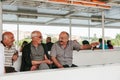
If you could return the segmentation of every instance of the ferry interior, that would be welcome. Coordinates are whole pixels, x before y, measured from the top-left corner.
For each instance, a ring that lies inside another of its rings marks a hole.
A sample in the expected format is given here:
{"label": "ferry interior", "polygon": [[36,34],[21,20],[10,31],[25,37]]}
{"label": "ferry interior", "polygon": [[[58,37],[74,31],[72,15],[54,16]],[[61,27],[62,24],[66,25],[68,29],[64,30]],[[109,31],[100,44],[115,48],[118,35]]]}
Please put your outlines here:
{"label": "ferry interior", "polygon": [[[120,29],[120,0],[1,0],[0,5],[1,6],[0,11],[1,16],[0,17],[1,18],[0,23],[1,23],[0,32],[2,35],[2,24],[20,24],[35,25],[54,26],[58,27],[60,26],[64,26],[69,27],[71,33],[71,28],[73,27],[77,27],[96,28],[101,28],[103,34],[105,28],[116,29]],[[17,80],[15,79],[22,80],[33,80],[31,79],[38,80],[53,80],[51,79],[63,80],[67,79],[71,80],[75,79],[90,80],[120,80],[120,49],[118,46],[116,49],[110,50],[82,50],[78,52],[77,51],[73,51],[73,63],[79,66],[80,67],[75,68],[57,69],[43,70],[33,71],[19,72],[21,60],[21,54],[18,60],[14,65],[14,66],[18,72],[14,73],[10,73],[0,76],[0,80]]]}

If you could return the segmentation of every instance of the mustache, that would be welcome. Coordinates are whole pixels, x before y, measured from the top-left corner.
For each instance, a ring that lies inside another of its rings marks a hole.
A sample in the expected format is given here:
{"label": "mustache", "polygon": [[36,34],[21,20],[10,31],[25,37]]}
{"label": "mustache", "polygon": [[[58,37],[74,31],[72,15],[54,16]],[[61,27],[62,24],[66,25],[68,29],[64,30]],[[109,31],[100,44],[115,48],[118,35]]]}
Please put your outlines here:
{"label": "mustache", "polygon": [[64,41],[60,41],[58,42],[62,42]]}

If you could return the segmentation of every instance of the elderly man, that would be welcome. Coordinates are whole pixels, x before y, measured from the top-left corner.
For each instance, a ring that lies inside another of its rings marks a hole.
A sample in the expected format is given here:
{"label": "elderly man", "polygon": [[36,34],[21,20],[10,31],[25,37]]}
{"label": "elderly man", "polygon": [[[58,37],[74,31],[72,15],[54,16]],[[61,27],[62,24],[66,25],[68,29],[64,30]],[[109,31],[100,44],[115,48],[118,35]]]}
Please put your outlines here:
{"label": "elderly man", "polygon": [[31,35],[32,40],[31,43],[30,43],[23,48],[22,53],[22,58],[21,71],[28,71],[45,69],[49,69],[48,63],[49,64],[53,63],[47,58],[47,50],[46,46],[42,43],[41,44],[42,40],[42,35],[40,31],[33,31]]}
{"label": "elderly man", "polygon": [[79,51],[80,49],[84,49],[84,47],[80,46],[80,44],[76,41],[69,40],[69,34],[66,32],[64,31],[60,33],[59,37],[59,41],[53,44],[50,54],[51,58],[54,63],[53,69],[54,68],[60,68],[73,67],[77,67],[77,65],[72,64],[73,55],[72,52],[73,54],[73,49]]}
{"label": "elderly man", "polygon": [[15,72],[16,72],[15,68],[13,66],[13,62],[15,62],[17,60],[18,56],[18,54],[14,46],[13,47],[14,37],[13,33],[9,32],[4,32],[2,35],[2,39],[1,43],[2,43],[4,47],[5,61],[5,69],[6,73]]}

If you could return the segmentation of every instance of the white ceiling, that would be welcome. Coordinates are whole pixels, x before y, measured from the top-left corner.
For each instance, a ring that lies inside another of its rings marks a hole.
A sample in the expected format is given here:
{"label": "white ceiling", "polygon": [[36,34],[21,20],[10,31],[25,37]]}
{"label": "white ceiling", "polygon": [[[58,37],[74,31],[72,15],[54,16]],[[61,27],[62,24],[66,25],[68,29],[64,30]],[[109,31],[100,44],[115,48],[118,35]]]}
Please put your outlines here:
{"label": "white ceiling", "polygon": [[91,19],[100,20],[100,18],[93,18],[90,16],[94,15],[101,16],[101,11],[104,10],[105,12],[105,28],[120,28],[120,0],[115,0],[111,1],[111,0],[106,4],[111,6],[111,9],[103,9],[91,7],[78,6],[74,5],[65,4],[57,3],[52,3],[47,1],[49,0],[3,0],[2,4],[3,10],[3,22],[6,23],[14,23],[25,24],[44,25],[65,26],[69,26],[70,22],[70,20],[71,18],[72,26],[83,27],[90,27],[88,26],[95,27],[100,27],[101,23],[102,22],[92,22]]}

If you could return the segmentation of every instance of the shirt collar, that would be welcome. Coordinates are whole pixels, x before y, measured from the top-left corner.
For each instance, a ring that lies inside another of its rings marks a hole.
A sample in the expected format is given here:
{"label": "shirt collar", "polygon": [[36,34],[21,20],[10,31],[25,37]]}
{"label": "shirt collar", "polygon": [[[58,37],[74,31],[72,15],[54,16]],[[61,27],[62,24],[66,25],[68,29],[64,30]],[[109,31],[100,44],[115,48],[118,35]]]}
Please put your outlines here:
{"label": "shirt collar", "polygon": [[1,43],[2,43],[5,48],[6,46],[3,42],[2,40]]}

